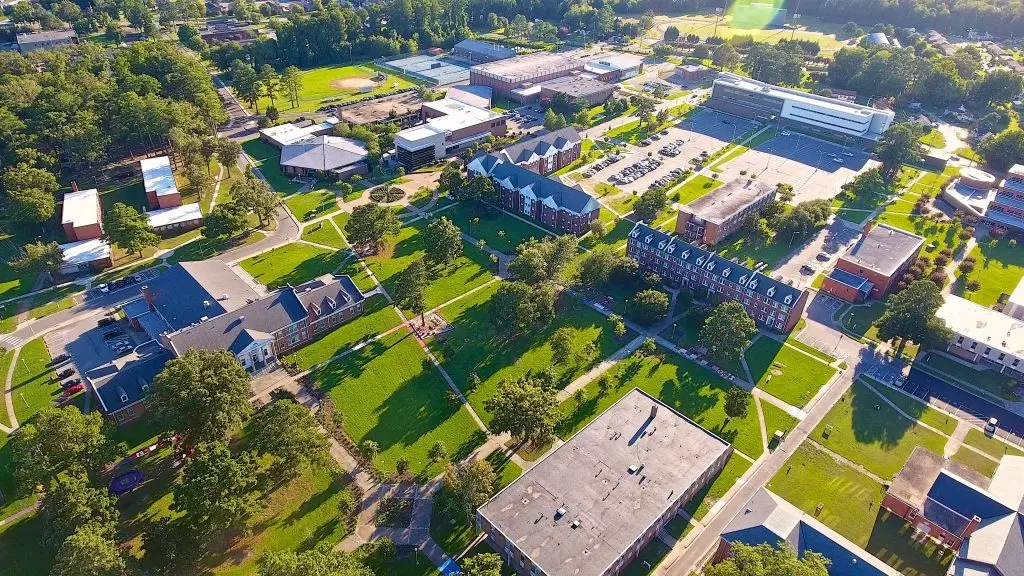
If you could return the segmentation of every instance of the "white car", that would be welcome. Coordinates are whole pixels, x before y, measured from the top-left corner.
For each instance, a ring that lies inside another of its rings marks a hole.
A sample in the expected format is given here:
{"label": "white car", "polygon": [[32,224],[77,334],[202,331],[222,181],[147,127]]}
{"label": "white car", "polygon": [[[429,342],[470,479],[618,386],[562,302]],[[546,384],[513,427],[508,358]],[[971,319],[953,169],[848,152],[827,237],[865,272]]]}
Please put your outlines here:
{"label": "white car", "polygon": [[792,133],[789,131],[784,130],[780,132],[782,136],[790,136]]}
{"label": "white car", "polygon": [[843,159],[839,157],[834,157],[832,158],[834,162],[841,164],[843,163]]}
{"label": "white car", "polygon": [[984,429],[988,434],[994,434],[996,429],[998,425],[998,419],[994,417],[990,417]]}
{"label": "white car", "polygon": [[101,293],[108,293],[109,291],[109,287],[106,283],[102,283],[97,286]]}
{"label": "white car", "polygon": [[847,157],[854,157],[854,154],[851,152],[846,151],[848,152],[843,152],[843,155]]}

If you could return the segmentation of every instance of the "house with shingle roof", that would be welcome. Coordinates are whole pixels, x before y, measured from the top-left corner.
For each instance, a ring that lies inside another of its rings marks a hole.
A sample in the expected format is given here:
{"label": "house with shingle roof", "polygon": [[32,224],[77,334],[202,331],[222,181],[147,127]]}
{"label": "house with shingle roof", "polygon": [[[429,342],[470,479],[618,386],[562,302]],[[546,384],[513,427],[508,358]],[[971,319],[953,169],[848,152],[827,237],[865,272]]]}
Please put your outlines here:
{"label": "house with shingle roof", "polygon": [[574,127],[569,126],[564,128],[522,141],[507,147],[500,152],[500,156],[505,160],[514,164],[528,169],[539,174],[545,175],[558,170],[581,158],[582,139],[579,133]]}
{"label": "house with shingle roof", "polygon": [[475,157],[467,167],[470,176],[482,176],[490,178],[499,192],[502,205],[508,210],[535,218],[552,228],[578,235],[588,233],[592,221],[599,219],[600,203],[578,185],[568,186],[560,181],[543,176],[525,167],[517,165],[496,154]]}

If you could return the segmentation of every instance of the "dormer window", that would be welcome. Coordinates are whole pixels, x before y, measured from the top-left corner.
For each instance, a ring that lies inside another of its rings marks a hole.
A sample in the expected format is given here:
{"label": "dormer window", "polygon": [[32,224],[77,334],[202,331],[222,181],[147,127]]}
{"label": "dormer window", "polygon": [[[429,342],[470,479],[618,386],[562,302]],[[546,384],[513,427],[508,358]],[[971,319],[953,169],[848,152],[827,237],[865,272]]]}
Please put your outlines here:
{"label": "dormer window", "polygon": [[739,278],[739,282],[741,285],[745,285],[747,280],[747,275],[745,274]]}
{"label": "dormer window", "polygon": [[671,254],[674,253],[676,246],[675,244],[668,245],[667,252]]}
{"label": "dormer window", "polygon": [[748,288],[752,290],[756,289],[757,285],[757,280],[758,279],[754,278],[748,283]]}
{"label": "dormer window", "polygon": [[791,295],[787,295],[784,299],[784,303],[789,306],[792,302],[792,297]]}
{"label": "dormer window", "polygon": [[703,255],[696,260],[696,264],[699,266],[703,265],[704,259]]}
{"label": "dormer window", "polygon": [[658,246],[659,250],[664,250],[666,243],[664,240],[660,242],[659,242]]}
{"label": "dormer window", "polygon": [[775,287],[770,287],[767,291],[767,296],[772,297],[775,295],[776,291]]}
{"label": "dormer window", "polygon": [[636,228],[630,232],[630,236],[633,238],[638,238],[640,233],[640,229]]}
{"label": "dormer window", "polygon": [[709,259],[708,264],[707,262],[706,269],[709,271],[713,271],[715,267],[715,261]]}
{"label": "dormer window", "polygon": [[684,260],[688,258],[690,254],[690,250],[686,250],[682,253],[682,257]]}
{"label": "dormer window", "polygon": [[731,272],[731,270],[730,268],[726,268],[722,270],[722,275],[723,277],[728,278]]}
{"label": "dormer window", "polygon": [[644,238],[645,243],[650,244],[653,239],[653,234],[649,234]]}

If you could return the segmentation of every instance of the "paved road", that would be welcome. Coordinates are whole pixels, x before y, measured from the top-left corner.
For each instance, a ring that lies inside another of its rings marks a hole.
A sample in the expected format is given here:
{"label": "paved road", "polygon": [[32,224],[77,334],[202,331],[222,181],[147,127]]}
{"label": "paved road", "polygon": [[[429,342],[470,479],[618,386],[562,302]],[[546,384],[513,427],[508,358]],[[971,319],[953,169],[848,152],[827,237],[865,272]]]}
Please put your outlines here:
{"label": "paved road", "polygon": [[979,427],[983,427],[991,416],[1000,420],[996,434],[1014,444],[1024,446],[1024,417],[991,402],[966,390],[920,370],[912,369],[903,388],[908,392]]}

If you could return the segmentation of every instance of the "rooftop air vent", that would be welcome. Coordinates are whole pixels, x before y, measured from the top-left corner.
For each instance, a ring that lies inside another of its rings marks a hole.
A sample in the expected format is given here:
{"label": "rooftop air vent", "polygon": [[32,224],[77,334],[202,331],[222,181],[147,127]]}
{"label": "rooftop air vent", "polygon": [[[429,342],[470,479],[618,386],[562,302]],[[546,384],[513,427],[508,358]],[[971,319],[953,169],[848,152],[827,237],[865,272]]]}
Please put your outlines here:
{"label": "rooftop air vent", "polygon": [[225,300],[229,299],[229,294],[227,293],[222,293],[221,298],[221,300]]}
{"label": "rooftop air vent", "polygon": [[630,474],[634,474],[637,472],[638,468],[638,466],[636,465],[631,465],[628,469],[628,473]]}
{"label": "rooftop air vent", "polygon": [[556,520],[559,519],[566,514],[566,509],[562,507],[561,507],[557,509],[554,517]]}
{"label": "rooftop air vent", "polygon": [[203,303],[204,308],[210,308],[211,306],[211,304],[209,300],[204,300]]}
{"label": "rooftop air vent", "polygon": [[581,524],[580,520],[576,519],[571,524],[571,528],[573,529],[577,529],[580,525]]}

